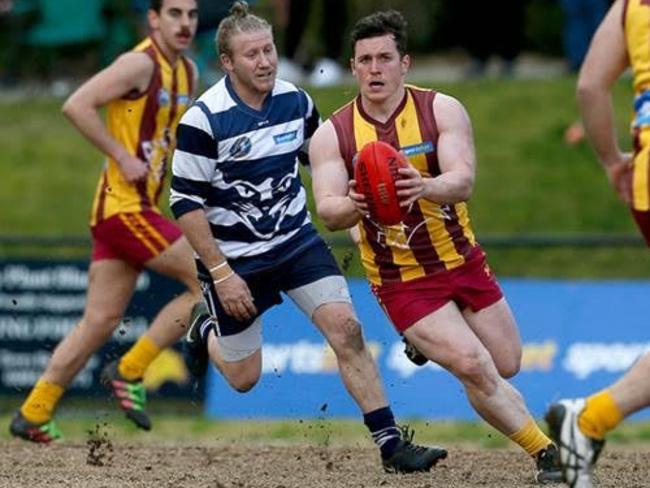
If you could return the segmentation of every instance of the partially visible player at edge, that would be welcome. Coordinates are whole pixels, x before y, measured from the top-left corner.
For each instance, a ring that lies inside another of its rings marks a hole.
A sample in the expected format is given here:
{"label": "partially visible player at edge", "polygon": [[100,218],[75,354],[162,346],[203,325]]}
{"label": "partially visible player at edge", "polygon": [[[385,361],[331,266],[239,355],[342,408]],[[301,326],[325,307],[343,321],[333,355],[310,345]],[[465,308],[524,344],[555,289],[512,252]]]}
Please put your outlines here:
{"label": "partially visible player at edge", "polygon": [[[616,0],[597,31],[579,74],[577,93],[585,130],[610,183],[621,199],[628,205],[647,244],[650,245],[650,4],[644,0]],[[586,398],[562,400],[551,406],[546,416],[552,435],[559,445],[561,462],[567,481],[573,487],[588,488],[593,485],[592,469],[604,444],[606,434],[617,426],[624,418],[650,405],[650,353],[645,353],[627,373],[612,385]],[[635,97],[632,130],[634,138],[634,155],[623,153],[619,145],[611,96],[612,87],[629,66],[632,66]]]}
{"label": "partially visible player at edge", "polygon": [[312,134],[320,122],[319,112],[308,93],[290,83],[276,78],[278,59],[271,26],[265,19],[249,13],[246,2],[235,2],[228,16],[220,24],[217,42],[220,60],[226,75],[204,93],[183,117],[178,129],[178,146],[173,156],[171,208],[196,253],[199,279],[209,313],[192,320],[185,344],[187,365],[196,376],[204,375],[210,360],[233,388],[242,393],[251,390],[260,379],[262,367],[262,319],[264,312],[283,301],[282,293],[286,294],[314,324],[332,346],[343,383],[363,414],[364,422],[379,448],[384,469],[388,472],[427,471],[448,453],[442,448],[418,446],[396,426],[392,410],[388,404],[377,367],[364,340],[361,326],[353,309],[347,285],[330,251],[313,226],[306,204],[306,193],[300,179],[298,158],[307,165],[307,147]]}
{"label": "partially visible player at edge", "polygon": [[[562,476],[556,462],[557,448],[539,428],[528,411],[521,395],[505,378],[514,376],[520,368],[521,344],[514,318],[470,226],[466,202],[471,194],[475,176],[475,157],[471,123],[462,105],[448,95],[404,84],[411,60],[406,51],[406,22],[399,12],[389,11],[375,13],[359,20],[352,31],[352,72],[359,86],[359,96],[339,110],[315,132],[310,146],[313,186],[318,214],[329,229],[338,230],[359,226],[362,262],[374,293],[399,333],[422,355],[453,373],[463,383],[469,401],[482,418],[515,442],[537,461],[536,480],[541,483],[560,481]],[[399,170],[402,178],[396,183],[401,204],[409,210],[401,225],[384,226],[370,218],[363,195],[355,191],[353,160],[365,143],[376,140],[387,142],[407,156],[410,166]]]}
{"label": "partially visible player at edge", "polygon": [[[127,416],[140,428],[150,430],[151,424],[145,410],[145,391],[141,380],[146,369],[160,351],[176,342],[183,334],[193,304],[200,299],[200,291],[192,271],[193,263],[191,248],[178,227],[161,215],[158,205],[178,121],[190,102],[197,77],[195,65],[181,53],[190,46],[196,29],[198,12],[196,0],[152,0],[148,14],[151,34],[130,52],[123,55],[80,87],[64,104],[63,112],[86,138],[107,156],[92,207],[91,228],[93,246],[85,311],[80,321],[57,346],[44,372],[11,422],[10,430],[13,435],[35,442],[48,442],[62,436],[53,420],[54,411],[66,387],[91,356],[110,338],[120,321],[133,293],[139,275],[144,267],[180,280],[189,290],[167,303],[154,319],[149,329],[120,360],[109,363],[102,372],[102,382],[113,392]],[[97,109],[107,105],[107,123],[102,122]]]}

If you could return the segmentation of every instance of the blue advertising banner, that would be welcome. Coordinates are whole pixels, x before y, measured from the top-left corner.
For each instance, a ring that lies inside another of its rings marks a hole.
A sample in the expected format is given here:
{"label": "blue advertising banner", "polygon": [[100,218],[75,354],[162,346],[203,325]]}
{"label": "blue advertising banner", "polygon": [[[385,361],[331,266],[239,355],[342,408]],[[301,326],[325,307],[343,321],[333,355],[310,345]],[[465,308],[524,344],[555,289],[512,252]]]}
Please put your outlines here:
{"label": "blue advertising banner", "polygon": [[[585,395],[605,386],[617,378],[645,351],[650,350],[650,282],[609,281],[605,282],[580,282],[516,279],[502,279],[501,283],[519,324],[524,353],[521,371],[512,381],[524,396],[533,415],[541,416],[550,402],[561,398]],[[263,374],[259,384],[249,393],[239,394],[230,389],[223,378],[212,369],[208,375],[205,408],[208,416],[247,418],[272,417],[358,417],[360,413],[341,383],[333,354],[313,325],[287,300],[264,315]],[[377,304],[364,280],[350,280],[350,286],[358,316],[364,325],[365,336],[381,371],[388,397],[398,418],[459,419],[474,420],[478,418],[466,399],[461,383],[449,373],[432,363],[417,368],[403,355],[403,345]],[[636,417],[648,417],[650,413],[647,409]]]}
{"label": "blue advertising banner", "polygon": [[[54,347],[81,318],[85,306],[88,263],[83,261],[8,261],[0,261],[0,394],[24,393],[32,387],[43,371]],[[182,291],[179,283],[154,273],[145,272],[140,275],[133,298],[125,315],[109,342],[89,360],[70,385],[67,395],[107,394],[98,380],[102,365],[123,353],[144,332],[159,309],[174,296]],[[179,350],[167,349],[160,354],[144,376],[144,382],[149,392],[187,397],[194,390]]]}

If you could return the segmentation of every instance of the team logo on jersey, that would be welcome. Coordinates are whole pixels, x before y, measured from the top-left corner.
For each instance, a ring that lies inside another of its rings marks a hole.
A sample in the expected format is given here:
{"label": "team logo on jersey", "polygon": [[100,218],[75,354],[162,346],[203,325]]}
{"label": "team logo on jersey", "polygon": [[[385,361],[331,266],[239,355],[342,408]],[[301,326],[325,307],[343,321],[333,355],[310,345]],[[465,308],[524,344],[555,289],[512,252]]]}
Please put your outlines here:
{"label": "team logo on jersey", "polygon": [[274,134],[273,138],[276,145],[284,144],[293,141],[297,138],[297,130],[292,131],[281,134],[275,135]]}
{"label": "team logo on jersey", "polygon": [[158,102],[160,106],[168,106],[170,103],[170,97],[171,99],[169,92],[163,88],[161,88],[158,93]]}
{"label": "team logo on jersey", "polygon": [[190,98],[188,95],[184,94],[180,95],[178,95],[176,101],[177,99],[177,104],[182,105],[188,105],[190,100]]}
{"label": "team logo on jersey", "polygon": [[410,249],[412,240],[421,227],[426,226],[428,218],[412,227],[403,222],[395,225],[385,226],[376,222],[368,217],[364,217],[375,227],[376,236],[373,240],[383,248],[391,247],[401,249]]}
{"label": "team logo on jersey", "polygon": [[252,148],[252,144],[250,139],[246,136],[242,136],[235,141],[232,145],[229,151],[230,156],[234,159],[238,159],[244,157],[249,154]]}
{"label": "team logo on jersey", "polygon": [[[295,163],[293,172],[286,174],[281,173],[279,177],[265,177],[261,182],[238,179],[227,181],[225,174],[216,169],[217,175],[221,177],[216,186],[224,194],[222,206],[229,210],[231,214],[253,234],[259,239],[266,240],[272,239],[280,230],[287,215],[292,216],[289,212],[292,201],[299,195],[301,188],[298,172],[298,165]],[[298,213],[304,208],[300,207],[294,211]]]}
{"label": "team logo on jersey", "polygon": [[[363,217],[376,228],[376,236],[373,240],[383,248],[390,247],[401,249],[410,249],[412,239],[430,222],[437,218],[443,221],[453,221],[453,208],[448,204],[444,204],[439,207],[437,216],[433,217],[426,217],[420,222],[414,226],[409,225],[403,221],[396,225],[386,226],[379,223],[374,220],[369,216]],[[407,213],[411,212],[413,205],[410,206]]]}
{"label": "team logo on jersey", "polygon": [[408,157],[411,157],[420,154],[424,154],[434,152],[436,148],[434,144],[430,141],[426,141],[421,143],[413,145],[402,147],[401,151]]}

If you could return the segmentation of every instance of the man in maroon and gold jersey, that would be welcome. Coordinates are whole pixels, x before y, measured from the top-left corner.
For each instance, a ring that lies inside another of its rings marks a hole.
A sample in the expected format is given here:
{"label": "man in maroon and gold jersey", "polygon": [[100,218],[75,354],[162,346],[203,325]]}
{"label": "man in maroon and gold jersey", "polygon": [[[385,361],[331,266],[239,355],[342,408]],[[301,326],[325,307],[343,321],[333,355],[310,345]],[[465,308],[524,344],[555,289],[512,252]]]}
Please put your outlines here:
{"label": "man in maroon and gold jersey", "polygon": [[[331,230],[358,227],[361,258],[373,291],[398,332],[424,356],[449,370],[463,383],[468,399],[481,417],[518,444],[538,462],[536,479],[540,482],[559,481],[562,476],[556,465],[557,449],[531,417],[519,392],[505,379],[519,372],[521,356],[521,345],[515,320],[470,226],[466,202],[472,192],[475,175],[475,154],[470,121],[463,106],[450,96],[404,84],[411,58],[406,54],[406,22],[397,11],[375,13],[362,19],[353,28],[351,68],[359,87],[359,96],[339,110],[315,132],[310,148],[313,185],[318,215]],[[370,218],[363,196],[355,191],[353,164],[355,155],[367,142],[376,140],[387,142],[407,156],[411,166],[400,170],[401,178],[397,183],[400,202],[409,211],[399,225],[384,226]]]}
{"label": "man in maroon and gold jersey", "polygon": [[[577,93],[585,130],[610,183],[621,199],[629,206],[646,243],[650,246],[650,0],[616,0],[596,32],[579,74]],[[592,487],[592,469],[604,444],[606,434],[620,424],[624,418],[650,405],[650,352],[640,357],[628,372],[613,384],[585,398],[561,400],[550,407],[546,415],[552,436],[560,443],[561,463],[570,486],[584,488]],[[633,107],[634,112],[631,126],[634,139],[634,155],[626,154],[621,150],[614,122],[615,118],[611,97],[612,87],[628,67],[632,68],[635,97]]]}
{"label": "man in maroon and gold jersey", "polygon": [[[110,337],[119,323],[132,295],[140,272],[145,268],[173,277],[189,289],[165,305],[153,321],[149,329],[120,360],[109,363],[102,373],[102,381],[110,388],[128,417],[139,427],[148,430],[152,425],[144,410],[145,391],[141,380],[145,370],[161,350],[173,344],[183,335],[193,304],[201,298],[195,277],[191,248],[176,225],[162,216],[158,204],[179,118],[190,103],[197,78],[195,65],[181,54],[191,44],[197,25],[197,0],[152,0],[147,16],[152,33],[130,52],[123,55],[80,87],[64,104],[63,112],[86,138],[107,156],[92,207],[91,228],[93,243],[86,307],[82,319],[56,348],[44,372],[15,416],[10,427],[12,434],[36,442],[48,442],[60,436],[52,419],[55,408],[66,387],[86,362]],[[98,112],[102,106],[107,106],[107,124],[103,123]]]}

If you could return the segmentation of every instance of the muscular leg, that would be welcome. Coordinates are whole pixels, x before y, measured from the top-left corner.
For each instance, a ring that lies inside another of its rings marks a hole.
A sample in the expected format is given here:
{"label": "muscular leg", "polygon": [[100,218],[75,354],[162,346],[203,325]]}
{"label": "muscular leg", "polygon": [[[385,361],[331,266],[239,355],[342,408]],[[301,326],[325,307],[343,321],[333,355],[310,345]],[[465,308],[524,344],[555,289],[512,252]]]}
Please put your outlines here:
{"label": "muscular leg", "polygon": [[496,303],[477,312],[467,309],[463,310],[462,314],[471,329],[489,352],[500,375],[504,378],[509,378],[517,374],[520,368],[522,353],[520,336],[513,316],[506,300],[503,298]]}
{"label": "muscular leg", "polygon": [[327,303],[319,307],[314,311],[312,319],[323,334],[334,351],[336,356],[341,376],[347,390],[365,414],[387,406],[387,402],[377,367],[365,343],[360,325],[355,316],[351,305],[347,303]]}
{"label": "muscular leg", "polygon": [[94,262],[90,265],[86,307],[82,319],[57,346],[41,378],[48,382],[66,386],[83,366],[91,355],[95,352],[108,340],[120,321],[132,295],[139,272],[127,263],[117,260],[103,260]]}
{"label": "muscular leg", "polygon": [[161,254],[146,263],[146,267],[159,273],[172,277],[184,284],[188,290],[170,301],[162,308],[152,322],[150,327],[145,334],[161,349],[171,346],[181,338],[187,329],[191,307],[202,298],[195,275],[195,266],[191,248],[185,237],[181,237]]}
{"label": "muscular leg", "polygon": [[592,469],[597,460],[607,433],[613,430],[628,416],[650,405],[650,386],[647,379],[650,372],[650,353],[646,353],[634,364],[630,370],[612,385],[583,399],[565,399],[551,406],[545,416],[552,434],[560,449],[561,461],[567,482],[574,486],[592,486]]}
{"label": "muscular leg", "polygon": [[650,353],[647,353],[639,359],[626,374],[610,387],[610,392],[624,418],[625,417],[646,407],[650,406],[650,382],[647,380],[650,375]]}
{"label": "muscular leg", "polygon": [[259,348],[249,356],[243,359],[236,361],[226,361],[223,357],[216,335],[212,331],[208,338],[208,351],[210,359],[232,388],[241,393],[244,393],[251,390],[259,380],[261,374],[262,354]]}
{"label": "muscular leg", "polygon": [[[388,404],[377,367],[365,343],[360,324],[356,318],[351,304],[346,302],[331,302],[319,305],[311,314],[313,321],[323,334],[335,353],[341,377],[347,390],[362,411],[364,422],[381,453],[384,469],[390,472],[411,472],[421,470],[427,471],[440,459],[444,459],[447,455],[445,450],[437,447],[427,448],[419,446],[414,449],[408,440],[404,440],[396,424],[392,410]],[[301,301],[296,293],[289,294],[298,305]],[[306,295],[310,294],[309,290],[302,288]],[[307,311],[303,301],[302,311]]]}
{"label": "muscular leg", "polygon": [[[650,389],[647,379],[650,372],[650,353],[646,353],[633,365],[631,369],[611,386],[588,397],[582,405],[572,405],[577,411],[577,422],[581,432],[590,438],[598,440],[603,440],[608,432],[612,430],[626,417],[650,405]],[[572,408],[570,401],[564,407]],[[553,422],[553,416],[551,416],[550,422]]]}
{"label": "muscular leg", "polygon": [[450,302],[444,306],[407,329],[404,333],[405,337],[422,353],[431,360],[439,364],[454,374],[464,385],[468,398],[475,409],[487,422],[506,435],[512,435],[528,422],[530,415],[519,392],[500,376],[489,352],[478,338],[454,303]]}

